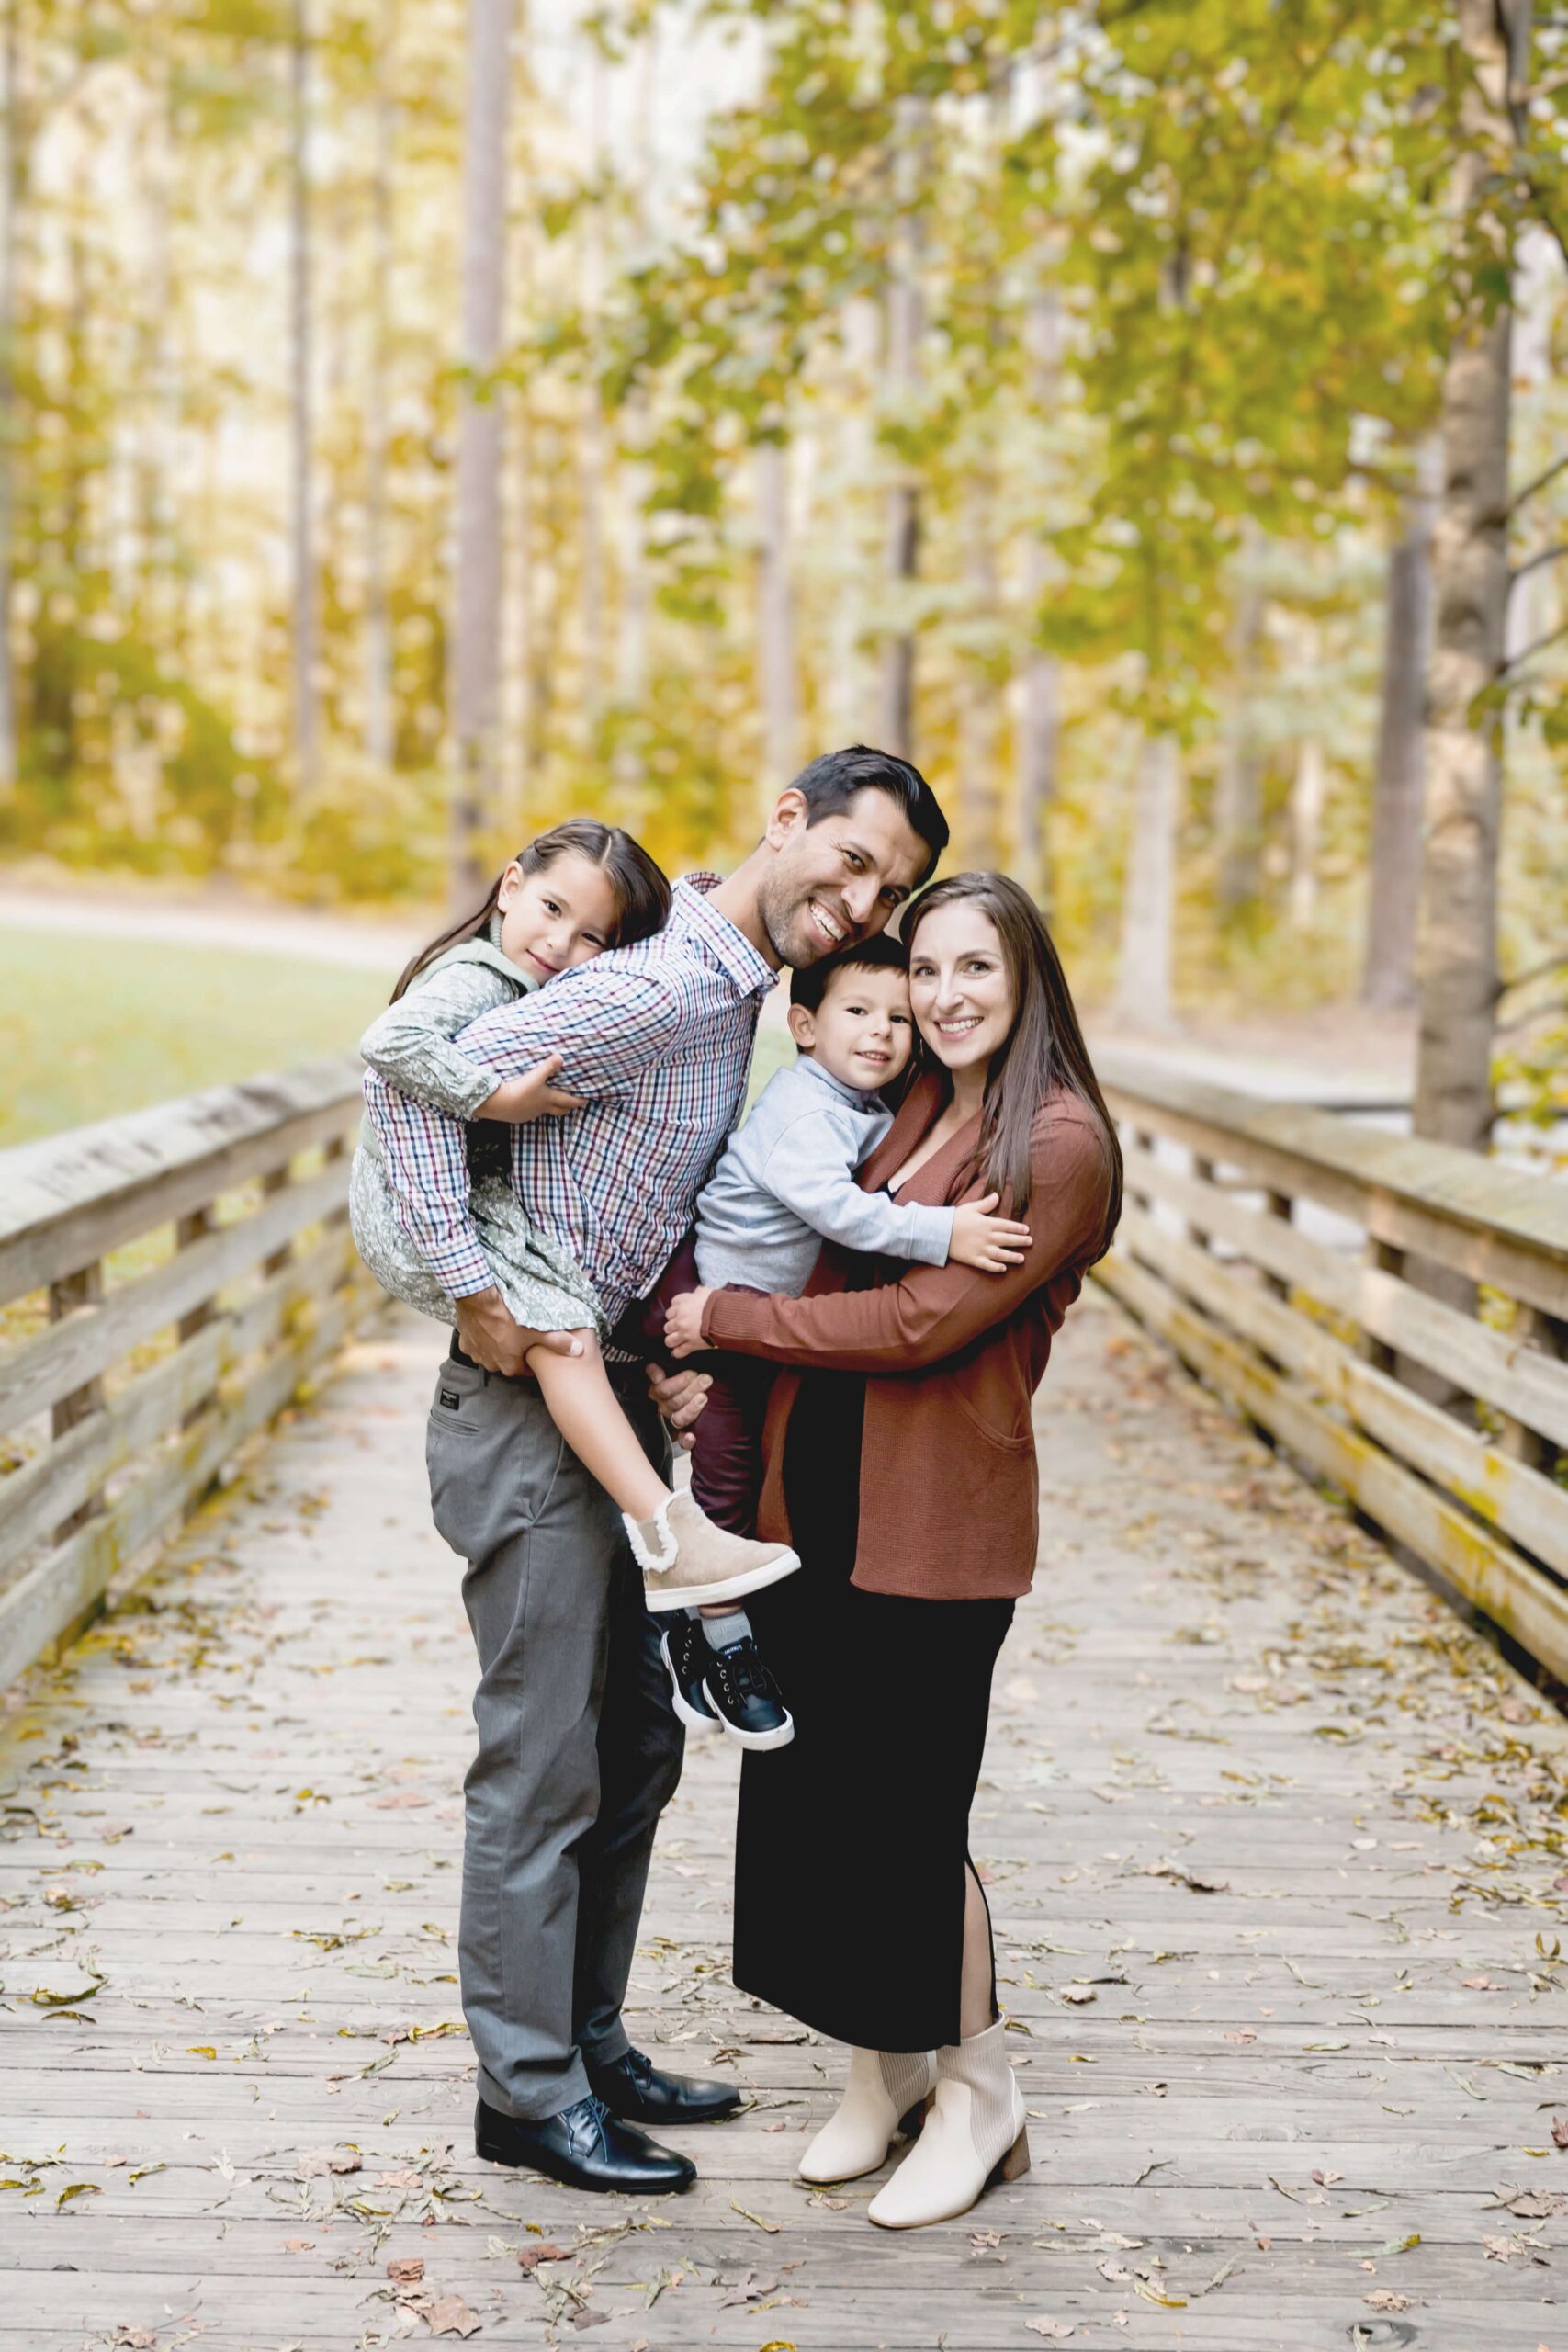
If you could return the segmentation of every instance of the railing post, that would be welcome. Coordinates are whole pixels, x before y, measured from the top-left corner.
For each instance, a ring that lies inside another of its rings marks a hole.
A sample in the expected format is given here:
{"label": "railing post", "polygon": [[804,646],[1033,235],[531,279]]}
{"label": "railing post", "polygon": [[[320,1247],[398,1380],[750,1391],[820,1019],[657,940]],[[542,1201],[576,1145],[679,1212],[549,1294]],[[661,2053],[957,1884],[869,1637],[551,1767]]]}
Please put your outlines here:
{"label": "railing post", "polygon": [[[1366,1252],[1367,1263],[1375,1270],[1401,1279],[1404,1275],[1405,1253],[1403,1249],[1374,1237],[1369,1238]],[[1393,1374],[1397,1373],[1396,1351],[1363,1331],[1361,1335],[1362,1351],[1368,1362],[1378,1369]]]}
{"label": "railing post", "polygon": [[[49,1319],[52,1325],[101,1302],[105,1294],[102,1261],[96,1261],[52,1282],[49,1287]],[[105,1398],[103,1376],[96,1375],[78,1388],[60,1398],[51,1408],[51,1436],[56,1442],[89,1417],[104,1408]],[[91,1495],[53,1531],[56,1543],[62,1542],[103,1509],[101,1494]]]}
{"label": "railing post", "polygon": [[[1288,1223],[1293,1220],[1293,1201],[1292,1195],[1269,1189],[1265,1194],[1267,1213]],[[1265,1286],[1277,1299],[1287,1300],[1289,1294],[1289,1284],[1283,1277],[1266,1272],[1263,1277]]]}
{"label": "railing post", "polygon": [[[185,1250],[207,1237],[214,1228],[211,1204],[206,1204],[178,1218],[175,1227],[176,1250]],[[179,1318],[176,1328],[178,1340],[182,1343],[212,1322],[216,1312],[214,1301],[210,1298],[200,1301]],[[188,1430],[216,1403],[216,1391],[210,1391],[195,1400],[182,1416],[181,1430]]]}
{"label": "railing post", "polygon": [[[1568,1323],[1526,1304],[1516,1304],[1511,1337],[1522,1346],[1562,1360],[1568,1357]],[[1498,1442],[1499,1450],[1551,1477],[1556,1475],[1560,1449],[1551,1441],[1513,1418],[1504,1416]]]}

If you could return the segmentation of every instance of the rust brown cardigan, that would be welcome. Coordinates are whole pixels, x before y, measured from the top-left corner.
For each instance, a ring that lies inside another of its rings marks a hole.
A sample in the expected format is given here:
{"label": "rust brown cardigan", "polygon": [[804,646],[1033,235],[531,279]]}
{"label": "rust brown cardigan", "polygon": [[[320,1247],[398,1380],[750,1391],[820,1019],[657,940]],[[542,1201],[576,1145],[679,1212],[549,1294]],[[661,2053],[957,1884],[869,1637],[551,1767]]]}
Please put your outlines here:
{"label": "rust brown cardigan", "polygon": [[[703,1334],[716,1347],[793,1365],[867,1374],[862,1459],[860,1538],[853,1583],[868,1591],[930,1599],[1015,1598],[1030,1589],[1038,1547],[1038,1476],[1030,1409],[1055,1332],[1101,1245],[1111,1185],[1108,1148],[1092,1113],[1073,1094],[1057,1091],[1043,1103],[1032,1134],[1031,1246],[1023,1264],[999,1276],[951,1263],[940,1268],[875,1260],[873,1287],[849,1290],[850,1274],[867,1264],[827,1245],[801,1299],[716,1290],[707,1303]],[[900,1168],[935,1120],[944,1098],[941,1080],[928,1072],[911,1091],[887,1136],[858,1173],[862,1188],[874,1190]],[[783,1475],[785,1430],[800,1380],[787,1372],[773,1385],[764,1440],[766,1474],[758,1532],[769,1540],[788,1540]],[[978,1138],[976,1119],[922,1166],[897,1196],[936,1206],[978,1196],[980,1184],[964,1182],[964,1167]]]}

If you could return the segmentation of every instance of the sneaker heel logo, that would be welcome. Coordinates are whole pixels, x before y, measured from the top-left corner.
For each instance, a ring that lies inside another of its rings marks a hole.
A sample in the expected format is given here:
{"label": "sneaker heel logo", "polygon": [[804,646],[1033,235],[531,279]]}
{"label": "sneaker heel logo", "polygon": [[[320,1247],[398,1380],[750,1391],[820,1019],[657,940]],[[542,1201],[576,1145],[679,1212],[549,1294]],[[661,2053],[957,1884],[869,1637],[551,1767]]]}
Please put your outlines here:
{"label": "sneaker heel logo", "polygon": [[457,1410],[460,1405],[460,1396],[457,1391],[443,1387],[439,1391],[439,1404],[446,1409]]}

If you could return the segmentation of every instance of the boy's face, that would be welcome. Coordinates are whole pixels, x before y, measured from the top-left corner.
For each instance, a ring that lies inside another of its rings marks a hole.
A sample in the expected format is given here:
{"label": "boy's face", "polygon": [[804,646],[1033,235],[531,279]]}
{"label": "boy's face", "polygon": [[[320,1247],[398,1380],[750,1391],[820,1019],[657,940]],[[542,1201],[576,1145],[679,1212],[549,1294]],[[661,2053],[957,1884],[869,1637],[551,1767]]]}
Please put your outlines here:
{"label": "boy's face", "polygon": [[913,1029],[908,982],[904,971],[889,967],[860,968],[852,966],[832,976],[821,1004],[813,1012],[798,1004],[789,1009],[789,1026],[798,1046],[841,1083],[870,1092],[886,1087],[904,1071],[913,1048]]}

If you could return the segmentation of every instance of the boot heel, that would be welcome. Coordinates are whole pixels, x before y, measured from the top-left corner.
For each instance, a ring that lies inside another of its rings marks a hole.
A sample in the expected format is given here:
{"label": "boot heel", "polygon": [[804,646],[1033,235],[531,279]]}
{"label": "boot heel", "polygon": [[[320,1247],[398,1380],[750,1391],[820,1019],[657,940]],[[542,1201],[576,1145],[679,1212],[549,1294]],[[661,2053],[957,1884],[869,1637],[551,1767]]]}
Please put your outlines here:
{"label": "boot heel", "polygon": [[1020,2132],[1011,2149],[1002,2160],[998,2168],[999,2177],[1005,2181],[1011,2181],[1021,2177],[1029,2170],[1031,2160],[1026,2126]]}

